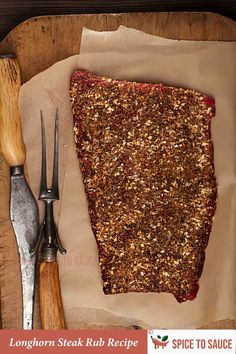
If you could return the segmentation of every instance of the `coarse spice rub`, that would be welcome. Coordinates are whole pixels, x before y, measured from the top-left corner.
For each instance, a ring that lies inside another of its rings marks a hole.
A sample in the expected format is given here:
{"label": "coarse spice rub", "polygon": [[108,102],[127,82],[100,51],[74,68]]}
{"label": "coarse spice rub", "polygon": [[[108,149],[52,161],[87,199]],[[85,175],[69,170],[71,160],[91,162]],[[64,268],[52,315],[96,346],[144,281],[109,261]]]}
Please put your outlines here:
{"label": "coarse spice rub", "polygon": [[217,187],[214,170],[213,151],[210,128],[211,120],[215,113],[215,105],[214,100],[195,90],[171,87],[160,84],[152,84],[120,81],[98,76],[84,71],[77,71],[72,74],[70,92],[74,122],[75,141],[86,193],[91,224],[98,246],[104,293],[113,294],[132,292],[171,292],[179,302],[195,299],[198,289],[198,282],[202,272],[205,254],[216,206]]}

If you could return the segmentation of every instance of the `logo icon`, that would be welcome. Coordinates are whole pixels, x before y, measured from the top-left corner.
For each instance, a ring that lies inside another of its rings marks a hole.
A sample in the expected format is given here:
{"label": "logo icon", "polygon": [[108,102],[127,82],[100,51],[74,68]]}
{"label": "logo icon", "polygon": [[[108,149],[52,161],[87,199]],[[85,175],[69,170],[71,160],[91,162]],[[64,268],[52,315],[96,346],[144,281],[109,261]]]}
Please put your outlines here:
{"label": "logo icon", "polygon": [[169,341],[168,342],[168,337],[169,336],[165,335],[162,337],[159,335],[158,334],[156,338],[155,339],[152,335],[151,338],[154,345],[154,348],[157,349],[161,347],[164,348],[168,345]]}

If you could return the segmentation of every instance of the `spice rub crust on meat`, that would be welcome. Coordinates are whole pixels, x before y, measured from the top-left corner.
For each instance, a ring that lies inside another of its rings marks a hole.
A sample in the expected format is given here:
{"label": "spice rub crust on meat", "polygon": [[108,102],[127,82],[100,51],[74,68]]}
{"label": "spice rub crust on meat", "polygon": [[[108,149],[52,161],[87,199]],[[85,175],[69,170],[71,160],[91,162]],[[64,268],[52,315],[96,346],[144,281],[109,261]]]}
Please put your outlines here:
{"label": "spice rub crust on meat", "polygon": [[179,302],[195,299],[198,289],[198,282],[202,272],[205,254],[216,206],[217,187],[214,170],[213,149],[210,130],[211,120],[215,113],[215,105],[214,100],[195,90],[165,86],[161,84],[151,84],[114,80],[78,70],[71,77],[70,93],[73,113],[75,141],[86,193],[92,229],[97,242],[104,290],[105,294],[114,294],[130,292],[171,292]]}

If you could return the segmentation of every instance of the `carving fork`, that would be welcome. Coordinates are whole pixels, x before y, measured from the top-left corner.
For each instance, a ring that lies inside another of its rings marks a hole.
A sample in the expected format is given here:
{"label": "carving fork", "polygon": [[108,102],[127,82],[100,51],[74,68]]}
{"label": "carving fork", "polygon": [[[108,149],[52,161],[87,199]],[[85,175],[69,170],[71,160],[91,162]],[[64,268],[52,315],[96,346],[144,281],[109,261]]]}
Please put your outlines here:
{"label": "carving fork", "polygon": [[60,288],[58,267],[57,258],[57,251],[59,250],[61,254],[66,254],[66,250],[62,247],[54,220],[53,213],[53,205],[54,201],[59,200],[58,179],[58,111],[56,112],[55,125],[54,148],[53,175],[51,188],[47,187],[46,151],[46,146],[45,129],[42,111],[41,112],[42,147],[42,159],[41,182],[39,197],[45,204],[45,218],[40,228],[37,243],[30,253],[32,254],[36,254],[42,242],[40,253],[39,284],[40,308],[41,320],[43,329],[65,329],[65,323]]}

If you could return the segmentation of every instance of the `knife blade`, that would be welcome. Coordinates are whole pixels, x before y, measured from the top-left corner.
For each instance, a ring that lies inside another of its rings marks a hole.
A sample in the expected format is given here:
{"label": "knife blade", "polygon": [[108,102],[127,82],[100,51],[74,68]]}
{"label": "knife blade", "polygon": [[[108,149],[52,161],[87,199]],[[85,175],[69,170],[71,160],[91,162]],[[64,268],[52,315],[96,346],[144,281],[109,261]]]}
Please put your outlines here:
{"label": "knife blade", "polygon": [[28,185],[24,176],[24,166],[26,158],[26,153],[22,133],[21,122],[18,104],[18,96],[21,83],[19,66],[16,58],[11,55],[0,56],[0,82],[1,86],[0,95],[0,145],[1,151],[10,169],[11,194],[10,195],[10,217],[15,234],[19,252],[22,283],[23,305],[23,329],[33,329],[33,308],[35,281],[36,255],[30,256],[30,250],[34,245],[37,239],[39,219],[38,206],[36,201]]}

